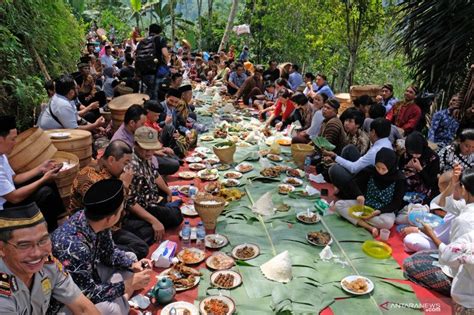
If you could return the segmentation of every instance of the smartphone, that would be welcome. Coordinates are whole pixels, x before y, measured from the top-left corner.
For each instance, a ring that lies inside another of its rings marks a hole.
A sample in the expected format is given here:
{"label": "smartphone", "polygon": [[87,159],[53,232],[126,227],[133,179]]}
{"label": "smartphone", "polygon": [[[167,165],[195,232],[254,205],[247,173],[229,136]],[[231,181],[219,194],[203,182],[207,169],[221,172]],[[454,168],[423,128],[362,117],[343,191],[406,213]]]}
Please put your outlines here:
{"label": "smartphone", "polygon": [[328,189],[323,188],[322,190],[321,188],[321,195],[324,196],[328,196]]}

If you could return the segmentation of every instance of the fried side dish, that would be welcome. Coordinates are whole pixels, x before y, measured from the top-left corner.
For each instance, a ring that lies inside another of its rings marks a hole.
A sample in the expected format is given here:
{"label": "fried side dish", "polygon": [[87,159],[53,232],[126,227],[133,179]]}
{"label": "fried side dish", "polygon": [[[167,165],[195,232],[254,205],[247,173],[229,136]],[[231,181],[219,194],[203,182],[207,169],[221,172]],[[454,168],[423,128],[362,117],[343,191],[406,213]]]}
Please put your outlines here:
{"label": "fried side dish", "polygon": [[182,263],[174,264],[168,272],[167,275],[173,282],[176,288],[189,288],[194,286],[195,281],[196,277],[200,277],[201,273],[195,269],[186,266]]}
{"label": "fried side dish", "polygon": [[233,286],[234,282],[234,276],[235,275],[222,273],[218,275],[214,281],[215,284],[221,287],[226,288],[230,288]]}
{"label": "fried side dish", "polygon": [[184,262],[190,264],[196,263],[200,261],[202,257],[199,254],[188,249],[184,249],[182,253],[181,252],[180,257],[183,261]]}
{"label": "fried side dish", "polygon": [[312,232],[308,233],[308,238],[311,242],[322,245],[326,245],[330,242],[331,238],[330,234],[321,230],[322,231],[316,232]]}
{"label": "fried side dish", "polygon": [[226,303],[221,300],[217,299],[211,299],[207,301],[206,300],[204,307],[204,309],[208,315],[226,315],[229,311],[229,307]]}
{"label": "fried side dish", "polygon": [[358,293],[364,293],[368,291],[368,284],[366,280],[362,278],[357,278],[356,280],[350,281],[343,281],[343,285],[349,290]]}
{"label": "fried side dish", "polygon": [[302,221],[306,223],[316,223],[318,220],[318,216],[315,214],[311,215],[313,216],[309,216],[306,214],[301,214],[297,217]]}
{"label": "fried side dish", "polygon": [[255,255],[255,251],[254,248],[248,246],[244,246],[244,247],[238,249],[235,254],[238,258],[243,259],[247,259],[254,256]]}

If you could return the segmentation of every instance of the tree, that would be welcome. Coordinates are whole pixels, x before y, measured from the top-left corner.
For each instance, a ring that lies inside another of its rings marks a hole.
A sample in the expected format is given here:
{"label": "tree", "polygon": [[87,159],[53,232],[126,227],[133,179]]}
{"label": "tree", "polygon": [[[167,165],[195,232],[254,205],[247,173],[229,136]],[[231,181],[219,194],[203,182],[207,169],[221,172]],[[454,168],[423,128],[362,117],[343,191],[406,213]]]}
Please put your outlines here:
{"label": "tree", "polygon": [[468,66],[474,62],[474,6],[471,0],[421,0],[417,1],[405,0],[399,5],[399,13],[401,17],[396,30],[396,45],[403,47],[408,60],[407,65],[413,78],[419,83],[423,89],[430,91],[444,90],[449,96],[459,88]]}
{"label": "tree", "polygon": [[202,0],[197,0],[198,19],[198,28],[199,26],[198,33],[198,38],[197,42],[198,50],[201,50],[202,48],[202,32],[203,28],[202,21]]}
{"label": "tree", "polygon": [[225,31],[222,38],[221,42],[219,46],[218,51],[220,51],[224,49],[229,39],[230,33],[232,30],[233,23],[237,13],[238,5],[238,0],[232,0],[232,5],[229,14]]}

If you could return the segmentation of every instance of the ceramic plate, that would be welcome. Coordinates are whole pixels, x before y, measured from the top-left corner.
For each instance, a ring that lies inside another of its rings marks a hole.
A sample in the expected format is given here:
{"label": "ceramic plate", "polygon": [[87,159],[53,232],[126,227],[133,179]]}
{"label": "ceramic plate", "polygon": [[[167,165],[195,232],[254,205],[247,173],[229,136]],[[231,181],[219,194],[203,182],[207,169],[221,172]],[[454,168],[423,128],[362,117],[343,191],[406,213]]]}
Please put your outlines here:
{"label": "ceramic plate", "polygon": [[[256,257],[260,254],[260,250],[258,246],[254,244],[248,243],[243,243],[245,244],[241,244],[234,247],[232,251],[232,255],[235,259],[242,260],[248,260],[252,259]],[[244,257],[239,257],[237,254],[238,251],[245,247],[249,247],[253,249],[254,253],[252,256]]]}
{"label": "ceramic plate", "polygon": [[211,153],[211,150],[209,148],[205,147],[198,147],[193,151],[198,152],[205,154]]}
{"label": "ceramic plate", "polygon": [[240,181],[236,179],[224,179],[223,181],[222,179],[222,184],[226,187],[235,187],[240,185]]}
{"label": "ceramic plate", "polygon": [[307,216],[307,212],[306,211],[302,211],[302,212],[297,213],[297,220],[303,223],[308,224],[315,224],[319,222],[320,220],[319,214],[311,212],[309,213],[313,215],[312,218],[315,218],[314,222],[312,221],[307,221],[303,219]]}
{"label": "ceramic plate", "polygon": [[203,169],[205,170],[202,170],[197,173],[198,177],[202,180],[208,180],[210,181],[215,180],[219,178],[219,174],[218,174],[217,170],[213,169],[209,170],[212,172],[210,174],[207,169]]}
{"label": "ceramic plate", "polygon": [[202,135],[199,139],[203,141],[210,141],[214,140],[214,137],[211,135]]}
{"label": "ceramic plate", "polygon": [[56,133],[51,133],[49,134],[50,138],[55,139],[69,139],[71,134],[67,132],[54,132]]}
{"label": "ceramic plate", "polygon": [[211,269],[216,270],[224,270],[229,269],[234,266],[235,263],[233,258],[221,252],[217,252],[207,258],[206,261],[206,266]]}
{"label": "ceramic plate", "polygon": [[248,163],[242,163],[238,165],[234,168],[239,172],[242,173],[246,173],[252,171],[254,169],[253,165],[252,165]]}
{"label": "ceramic plate", "polygon": [[205,246],[208,248],[216,249],[221,248],[227,245],[228,243],[228,239],[224,235],[218,234],[207,234],[205,238]]}
{"label": "ceramic plate", "polygon": [[224,178],[229,179],[240,179],[243,175],[242,173],[233,171],[229,171],[224,174]]}
{"label": "ceramic plate", "polygon": [[289,177],[285,179],[284,179],[283,183],[291,185],[295,187],[298,187],[303,185],[303,181],[301,179],[294,177]]}
{"label": "ceramic plate", "polygon": [[[191,286],[187,287],[185,287],[175,284],[175,288],[177,292],[185,291],[194,287],[200,282],[200,276],[195,276],[195,278],[194,282]],[[173,269],[172,268],[168,268],[159,274],[156,278],[159,279],[162,277],[167,277],[169,272]]]}
{"label": "ceramic plate", "polygon": [[170,312],[173,307],[176,311],[176,315],[184,315],[186,310],[187,312],[188,310],[188,315],[199,315],[199,310],[197,307],[190,303],[182,301],[178,301],[180,302],[175,302],[167,305],[162,309],[161,314],[162,315],[170,315]]}
{"label": "ceramic plate", "polygon": [[202,163],[190,163],[188,166],[190,170],[197,171],[202,170],[206,168],[206,165]]}
{"label": "ceramic plate", "polygon": [[278,185],[278,192],[281,194],[285,194],[285,195],[295,190],[295,187],[291,185],[287,184],[282,184]]}
{"label": "ceramic plate", "polygon": [[[242,282],[242,278],[240,274],[234,271],[230,270],[221,270],[219,271],[213,272],[210,277],[211,283],[214,286],[223,289],[232,289],[238,287]],[[231,283],[229,280],[229,286],[220,284],[217,280],[220,277],[227,277],[225,276],[229,277],[229,276],[233,277],[233,281]]]}
{"label": "ceramic plate", "polygon": [[230,169],[231,168],[230,165],[226,164],[221,164],[217,166],[217,169],[220,171],[225,171]]}
{"label": "ceramic plate", "polygon": [[301,170],[297,169],[288,169],[286,172],[287,176],[292,177],[302,178],[305,177],[305,172]]}
{"label": "ceramic plate", "polygon": [[275,154],[269,154],[265,157],[268,159],[274,162],[280,162],[284,159],[280,156]]}
{"label": "ceramic plate", "polygon": [[192,179],[196,177],[196,173],[194,172],[188,171],[184,171],[179,173],[178,172],[178,176],[183,179]]}
{"label": "ceramic plate", "polygon": [[207,315],[212,313],[208,313],[205,309],[206,302],[208,302],[212,300],[218,300],[223,302],[227,305],[229,309],[227,313],[225,314],[228,315],[233,314],[235,311],[235,304],[233,300],[229,297],[222,295],[218,295],[214,296],[210,296],[201,301],[199,305],[199,309],[201,313],[202,314]]}
{"label": "ceramic plate", "polygon": [[[373,291],[374,290],[374,286],[373,282],[369,279],[365,277],[357,275],[350,275],[341,280],[341,286],[343,290],[349,293],[356,295],[364,295],[369,293]],[[364,279],[367,284],[367,290],[363,292],[357,292],[352,290],[346,286],[346,282],[350,282],[349,283],[358,279]]]}
{"label": "ceramic plate", "polygon": [[181,212],[183,215],[190,216],[198,216],[198,214],[193,205],[183,204],[185,205],[181,206]]}
{"label": "ceramic plate", "polygon": [[[328,243],[327,244],[323,244],[317,243],[311,240],[310,241],[309,234],[310,233],[306,234],[306,238],[308,242],[309,243],[313,245],[321,247],[325,247],[327,245],[331,245],[333,242],[332,236],[330,239]],[[321,232],[319,231],[314,231],[317,232]]]}
{"label": "ceramic plate", "polygon": [[202,161],[202,158],[201,158],[197,156],[190,156],[185,158],[185,161],[189,163],[198,163]]}
{"label": "ceramic plate", "polygon": [[[176,256],[179,260],[185,264],[189,264],[192,265],[197,264],[203,261],[206,257],[206,255],[204,251],[197,248],[187,248],[182,250],[176,255]],[[193,258],[191,259],[187,259],[186,256],[188,254],[193,256]]]}

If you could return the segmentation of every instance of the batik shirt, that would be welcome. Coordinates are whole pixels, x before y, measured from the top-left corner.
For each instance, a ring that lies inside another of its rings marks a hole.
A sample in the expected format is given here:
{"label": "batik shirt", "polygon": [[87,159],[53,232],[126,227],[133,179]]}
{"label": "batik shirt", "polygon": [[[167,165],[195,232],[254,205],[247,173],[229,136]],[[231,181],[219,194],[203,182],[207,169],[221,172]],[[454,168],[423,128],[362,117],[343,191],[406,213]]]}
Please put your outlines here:
{"label": "batik shirt", "polygon": [[74,281],[88,298],[95,304],[106,301],[112,301],[121,296],[125,293],[125,286],[123,281],[115,283],[103,282],[98,274],[97,267],[98,263],[121,270],[130,268],[134,261],[121,250],[116,247],[112,239],[111,230],[109,229],[96,233],[90,226],[86,218],[83,210],[76,213],[65,223],[52,233],[53,253],[72,277]]}
{"label": "batik shirt", "polygon": [[138,204],[146,209],[149,205],[153,203],[157,204],[161,198],[159,192],[159,190],[154,180],[160,176],[158,169],[158,163],[155,156],[153,156],[151,161],[142,159],[135,153],[133,153],[132,164],[134,176],[129,188],[129,194],[127,202],[128,207]]}
{"label": "batik shirt", "polygon": [[361,156],[365,154],[368,150],[370,147],[370,141],[369,137],[366,132],[362,131],[363,130],[358,129],[355,135],[353,135],[349,133],[347,133],[348,144],[352,144],[356,146]]}
{"label": "batik shirt", "polygon": [[428,140],[429,140],[439,145],[437,146],[443,147],[449,145],[453,140],[456,134],[456,132],[459,126],[459,122],[455,118],[449,114],[449,109],[445,109],[439,111],[434,114],[428,134]]}
{"label": "batik shirt", "polygon": [[440,161],[440,173],[442,173],[452,169],[455,162],[459,163],[463,169],[466,169],[474,167],[474,154],[466,155],[462,155],[456,148],[458,144],[452,144],[445,147],[438,152],[438,154]]}

